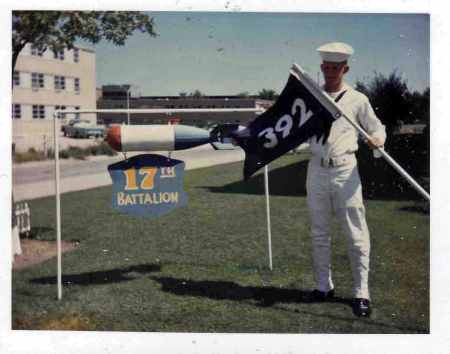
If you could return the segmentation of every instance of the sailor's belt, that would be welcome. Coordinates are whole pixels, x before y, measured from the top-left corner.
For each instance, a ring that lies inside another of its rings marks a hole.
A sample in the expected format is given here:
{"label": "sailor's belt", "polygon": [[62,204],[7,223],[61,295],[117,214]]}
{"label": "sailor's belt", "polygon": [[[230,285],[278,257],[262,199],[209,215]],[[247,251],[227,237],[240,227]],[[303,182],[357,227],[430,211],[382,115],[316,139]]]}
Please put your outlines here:
{"label": "sailor's belt", "polygon": [[355,156],[352,152],[351,154],[347,154],[336,157],[330,158],[324,159],[326,158],[320,158],[320,166],[326,168],[330,168],[342,166],[355,159]]}

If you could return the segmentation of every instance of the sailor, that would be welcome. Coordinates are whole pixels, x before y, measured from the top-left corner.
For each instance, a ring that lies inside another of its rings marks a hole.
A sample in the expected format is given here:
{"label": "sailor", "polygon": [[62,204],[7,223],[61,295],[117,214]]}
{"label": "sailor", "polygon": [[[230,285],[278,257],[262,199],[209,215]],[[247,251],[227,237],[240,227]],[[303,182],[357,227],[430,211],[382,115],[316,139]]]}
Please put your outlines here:
{"label": "sailor", "polygon": [[[369,274],[370,241],[362,195],[362,189],[355,154],[358,148],[358,131],[342,117],[333,122],[328,139],[325,144],[313,137],[309,142],[312,155],[308,165],[306,188],[311,225],[313,256],[313,264],[316,287],[311,294],[313,301],[326,301],[334,296],[334,288],[330,260],[331,229],[330,225],[334,214],[346,235],[353,280],[353,295],[352,306],[354,315],[366,317],[370,316],[371,308],[368,282]],[[386,138],[385,128],[375,114],[367,97],[344,82],[343,77],[349,70],[348,60],[354,51],[349,44],[334,42],[323,45],[317,49],[322,59],[321,68],[325,83],[323,87],[327,94],[333,98],[348,118],[359,124],[371,137],[366,143],[373,149],[383,146]]]}

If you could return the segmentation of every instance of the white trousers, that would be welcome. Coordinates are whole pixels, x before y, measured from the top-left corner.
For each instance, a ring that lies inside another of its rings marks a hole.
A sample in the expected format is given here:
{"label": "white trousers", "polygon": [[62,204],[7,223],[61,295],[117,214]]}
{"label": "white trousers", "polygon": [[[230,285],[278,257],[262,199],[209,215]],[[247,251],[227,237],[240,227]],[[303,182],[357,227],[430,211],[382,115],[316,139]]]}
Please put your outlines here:
{"label": "white trousers", "polygon": [[353,297],[370,299],[368,284],[370,248],[370,238],[365,216],[365,210],[362,197],[362,189],[355,155],[346,155],[346,161],[337,167],[322,167],[320,158],[312,157],[308,165],[307,182],[307,200],[310,213],[313,254],[313,263],[316,286],[318,290],[325,292],[334,288],[330,263],[331,243],[330,224],[331,224],[333,212],[347,237],[348,252],[353,276]]}

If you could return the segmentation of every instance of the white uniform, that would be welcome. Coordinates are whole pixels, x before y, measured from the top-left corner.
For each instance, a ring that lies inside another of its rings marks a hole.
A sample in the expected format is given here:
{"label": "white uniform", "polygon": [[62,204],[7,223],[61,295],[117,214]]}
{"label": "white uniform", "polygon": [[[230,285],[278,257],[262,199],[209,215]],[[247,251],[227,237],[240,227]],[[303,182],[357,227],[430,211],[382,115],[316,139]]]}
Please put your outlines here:
{"label": "white uniform", "polygon": [[[330,245],[331,241],[330,228],[332,213],[334,212],[340,224],[347,236],[348,246],[348,252],[352,269],[354,297],[370,299],[368,284],[370,242],[362,196],[362,189],[356,161],[355,152],[358,148],[358,132],[342,116],[332,124],[328,141],[323,145],[314,138],[310,139],[310,148],[313,155],[308,165],[307,182],[307,199],[310,212],[314,269],[317,289],[326,292],[334,288],[332,280],[330,260]],[[337,104],[344,112],[346,116],[361,126],[373,137],[377,137],[384,143],[386,136],[385,129],[375,114],[366,96],[345,84],[341,91],[329,94],[332,98],[336,98],[345,90],[344,94]]]}

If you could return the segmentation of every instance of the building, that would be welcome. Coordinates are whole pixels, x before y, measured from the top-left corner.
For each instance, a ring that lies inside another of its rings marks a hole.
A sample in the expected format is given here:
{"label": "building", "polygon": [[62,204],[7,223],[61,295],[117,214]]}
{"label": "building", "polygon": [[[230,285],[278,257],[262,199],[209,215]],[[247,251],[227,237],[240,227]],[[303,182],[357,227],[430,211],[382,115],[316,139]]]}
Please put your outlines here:
{"label": "building", "polygon": [[[56,109],[91,109],[96,107],[96,85],[95,62],[95,51],[86,48],[76,47],[71,50],[66,49],[55,54],[52,50],[40,52],[31,45],[27,45],[19,55],[13,76],[12,108],[13,128],[13,141],[19,150],[21,146],[26,149],[23,142],[53,136],[53,114]],[[95,114],[91,114],[81,117],[95,122]],[[75,118],[68,115],[66,119]]]}
{"label": "building", "polygon": [[[273,103],[272,101],[264,100],[251,96],[247,97],[229,96],[134,96],[129,94],[130,85],[107,85],[102,87],[102,93],[100,98],[97,103],[98,109],[128,109],[149,109],[156,108],[173,109],[210,108],[208,109],[229,108],[269,108]],[[252,112],[210,112],[208,113],[179,113],[167,114],[151,113],[134,114],[130,115],[130,124],[166,124],[170,121],[176,121],[185,124],[193,125],[201,127],[207,127],[219,123],[240,123],[245,125],[251,120],[255,118],[256,114]],[[128,118],[128,114],[98,114],[99,123],[109,124],[127,122]]]}

